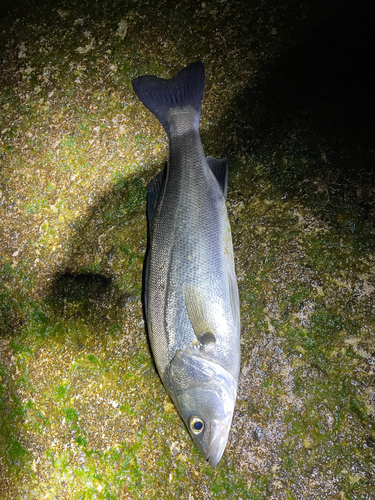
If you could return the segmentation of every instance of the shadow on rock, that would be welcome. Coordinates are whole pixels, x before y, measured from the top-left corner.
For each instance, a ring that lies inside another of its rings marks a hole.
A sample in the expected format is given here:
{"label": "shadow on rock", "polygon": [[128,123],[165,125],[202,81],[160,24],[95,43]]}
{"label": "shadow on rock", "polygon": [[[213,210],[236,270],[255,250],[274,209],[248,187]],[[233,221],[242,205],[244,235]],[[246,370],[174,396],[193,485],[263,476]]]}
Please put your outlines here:
{"label": "shadow on rock", "polygon": [[249,156],[265,166],[270,181],[282,191],[285,199],[295,197],[304,204],[318,210],[330,204],[334,209],[326,213],[333,221],[339,212],[353,211],[371,226],[375,226],[375,179],[373,139],[375,120],[375,106],[374,81],[371,60],[375,47],[375,33],[373,26],[375,6],[369,2],[354,5],[344,10],[312,31],[296,45],[287,51],[272,65],[261,70],[251,84],[230,106],[231,111],[219,125],[219,134],[231,132],[232,139],[227,145],[225,153],[228,157],[242,155]]}
{"label": "shadow on rock", "polygon": [[49,297],[49,301],[62,316],[71,318],[74,317],[85,317],[89,315],[91,311],[98,309],[102,310],[103,307],[108,307],[114,293],[111,279],[103,275],[91,273],[83,274],[77,274],[65,273],[57,279],[51,290]]}

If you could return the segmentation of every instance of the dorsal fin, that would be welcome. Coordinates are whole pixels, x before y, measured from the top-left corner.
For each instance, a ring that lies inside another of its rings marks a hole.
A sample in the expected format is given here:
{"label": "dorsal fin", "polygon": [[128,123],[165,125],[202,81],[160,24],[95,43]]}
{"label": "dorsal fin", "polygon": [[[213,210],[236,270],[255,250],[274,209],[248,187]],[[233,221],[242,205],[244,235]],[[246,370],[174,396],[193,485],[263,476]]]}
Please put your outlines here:
{"label": "dorsal fin", "polygon": [[191,323],[195,334],[199,343],[204,346],[215,342],[216,340],[212,323],[205,300],[201,292],[194,286],[185,282],[183,285],[183,294],[185,303],[189,317]]}
{"label": "dorsal fin", "polygon": [[219,183],[223,193],[225,200],[227,196],[228,178],[228,165],[226,159],[217,159],[211,156],[207,156],[206,160],[210,169],[214,174]]}

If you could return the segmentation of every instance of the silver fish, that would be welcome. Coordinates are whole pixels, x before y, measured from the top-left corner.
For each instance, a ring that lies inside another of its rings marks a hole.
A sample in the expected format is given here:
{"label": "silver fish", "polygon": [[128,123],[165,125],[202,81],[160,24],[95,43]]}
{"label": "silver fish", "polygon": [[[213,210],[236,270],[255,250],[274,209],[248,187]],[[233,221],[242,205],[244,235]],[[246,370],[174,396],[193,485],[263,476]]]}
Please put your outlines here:
{"label": "silver fish", "polygon": [[143,103],[159,120],[168,134],[170,148],[168,165],[148,185],[149,250],[146,265],[144,298],[149,338],[158,371],[165,388],[183,419],[194,442],[211,466],[217,465],[225,449],[232,420],[236,397],[240,364],[240,305],[234,264],[231,234],[225,203],[227,191],[228,171],[226,160],[205,157],[199,133],[199,123],[205,80],[204,64],[198,61],[190,64],[171,79],[163,79],[150,75],[140,76],[132,81],[135,93]]}

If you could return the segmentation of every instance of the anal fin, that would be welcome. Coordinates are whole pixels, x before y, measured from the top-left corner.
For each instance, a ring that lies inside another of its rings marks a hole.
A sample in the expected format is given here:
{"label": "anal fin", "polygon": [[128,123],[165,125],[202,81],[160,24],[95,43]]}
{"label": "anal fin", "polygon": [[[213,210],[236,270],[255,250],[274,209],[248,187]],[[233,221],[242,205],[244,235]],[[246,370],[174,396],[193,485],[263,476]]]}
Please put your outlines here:
{"label": "anal fin", "polygon": [[165,183],[166,173],[166,167],[161,171],[148,183],[147,188],[147,215],[150,228],[151,228],[156,210],[157,205],[160,197],[160,195],[163,191]]}

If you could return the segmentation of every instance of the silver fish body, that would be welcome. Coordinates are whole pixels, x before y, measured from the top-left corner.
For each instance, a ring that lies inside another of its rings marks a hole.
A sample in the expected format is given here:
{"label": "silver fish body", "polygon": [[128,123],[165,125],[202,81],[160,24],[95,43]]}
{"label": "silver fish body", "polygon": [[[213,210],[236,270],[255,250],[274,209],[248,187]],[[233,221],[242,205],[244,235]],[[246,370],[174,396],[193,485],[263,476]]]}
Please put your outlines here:
{"label": "silver fish body", "polygon": [[183,419],[195,443],[212,466],[218,463],[226,446],[234,409],[240,364],[240,306],[234,265],[231,233],[225,203],[227,184],[227,161],[205,157],[199,133],[200,108],[204,86],[204,68],[202,63],[196,62],[189,65],[173,78],[165,80],[145,75],[133,81],[135,91],[143,103],[158,117],[168,133],[170,148],[169,161],[165,172],[160,173],[148,186],[149,250],[146,274],[145,303],[149,338],[159,374],[166,389]]}

